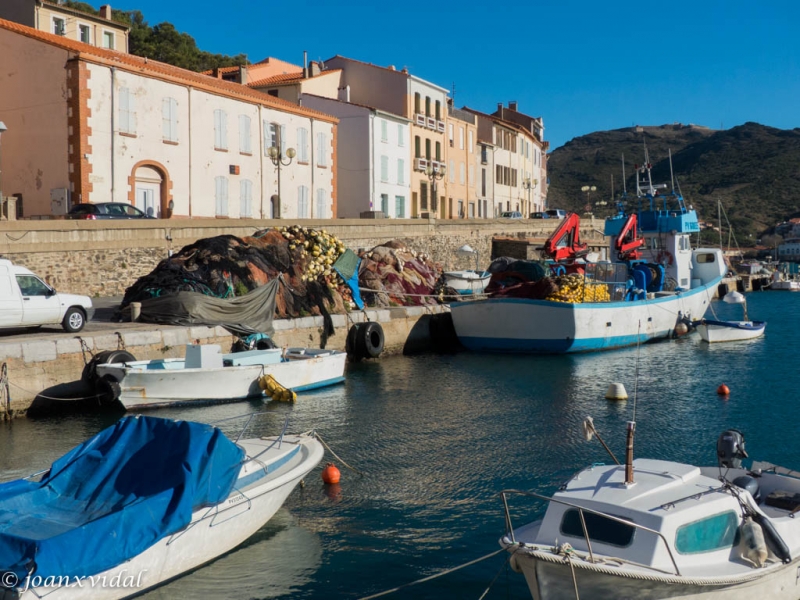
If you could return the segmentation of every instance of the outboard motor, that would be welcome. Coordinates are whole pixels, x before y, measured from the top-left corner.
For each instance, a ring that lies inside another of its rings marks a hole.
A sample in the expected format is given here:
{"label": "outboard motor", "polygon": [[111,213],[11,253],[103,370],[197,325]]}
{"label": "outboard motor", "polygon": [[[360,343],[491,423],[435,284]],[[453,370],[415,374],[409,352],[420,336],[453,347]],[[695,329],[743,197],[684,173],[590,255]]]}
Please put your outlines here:
{"label": "outboard motor", "polygon": [[740,468],[742,459],[749,457],[745,450],[745,443],[744,436],[739,430],[731,429],[723,432],[719,437],[717,443],[717,447],[718,463],[720,467],[735,468]]}

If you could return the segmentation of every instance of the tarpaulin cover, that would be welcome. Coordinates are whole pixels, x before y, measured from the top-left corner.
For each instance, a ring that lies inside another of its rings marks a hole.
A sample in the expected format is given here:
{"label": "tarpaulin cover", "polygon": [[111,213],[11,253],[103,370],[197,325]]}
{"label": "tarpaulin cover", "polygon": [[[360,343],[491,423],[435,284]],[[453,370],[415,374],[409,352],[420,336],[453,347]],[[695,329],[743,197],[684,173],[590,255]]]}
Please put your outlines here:
{"label": "tarpaulin cover", "polygon": [[275,278],[245,295],[229,299],[219,298],[196,292],[183,291],[147,299],[141,302],[141,319],[147,322],[174,325],[191,325],[222,326],[237,335],[246,335],[254,333],[264,333],[272,336],[274,332],[272,323],[275,314],[276,296],[280,280]]}
{"label": "tarpaulin cover", "polygon": [[364,304],[360,294],[358,279],[359,269],[361,260],[351,249],[346,249],[343,253],[332,266],[350,289],[352,294],[352,298],[358,309],[363,310]]}
{"label": "tarpaulin cover", "polygon": [[190,522],[193,510],[219,503],[230,494],[244,457],[244,451],[215,428],[204,424],[150,417],[126,417],[77,447],[53,463],[50,471],[40,482],[17,480],[0,485],[0,571],[13,571],[21,581],[32,568],[35,576],[88,576],[102,572],[138,555],[161,539],[182,529]]}

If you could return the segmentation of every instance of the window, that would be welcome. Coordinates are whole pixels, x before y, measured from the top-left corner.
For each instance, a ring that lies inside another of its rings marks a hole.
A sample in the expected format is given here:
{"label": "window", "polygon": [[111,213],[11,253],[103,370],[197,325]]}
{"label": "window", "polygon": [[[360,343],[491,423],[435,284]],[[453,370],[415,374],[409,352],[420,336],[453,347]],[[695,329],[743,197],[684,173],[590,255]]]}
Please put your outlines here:
{"label": "window", "polygon": [[474,186],[474,165],[470,164],[469,166],[468,175],[468,185],[473,186]]}
{"label": "window", "polygon": [[86,43],[91,43],[90,28],[88,25],[79,25],[79,38],[81,42]]}
{"label": "window", "polygon": [[437,161],[441,161],[441,143],[438,141],[436,141],[435,146],[435,160]]}
{"label": "window", "polygon": [[425,157],[427,160],[431,160],[431,140],[426,138],[425,143]]}
{"label": "window", "polygon": [[422,210],[427,210],[428,206],[428,190],[426,182],[420,182],[420,206]]}
{"label": "window", "polygon": [[114,32],[104,31],[103,34],[103,47],[109,49],[114,49]]}
{"label": "window", "polygon": [[240,181],[240,218],[253,218],[252,207],[252,183],[250,180],[244,179]]}
{"label": "window", "polygon": [[136,123],[135,100],[134,96],[127,87],[121,87],[119,91],[119,131],[123,133],[136,134]]}
{"label": "window", "polygon": [[459,165],[459,181],[460,185],[464,185],[465,183],[465,164],[462,160]]}
{"label": "window", "polygon": [[471,130],[469,131],[468,132],[468,149],[469,153],[473,153],[474,136],[474,132]]}
{"label": "window", "polygon": [[481,163],[483,164],[487,164],[488,162],[488,147],[485,145],[481,145]]}
{"label": "window", "polygon": [[426,96],[425,101],[425,115],[427,116],[431,116],[431,98]]}
{"label": "window", "polygon": [[327,218],[326,199],[326,191],[322,188],[318,188],[317,193],[317,202],[315,218]]}
{"label": "window", "polygon": [[214,114],[215,144],[215,149],[222,150],[227,150],[227,117],[226,112],[220,109],[215,109]]}
{"label": "window", "polygon": [[404,138],[405,138],[403,125],[402,124],[398,124],[397,129],[398,140],[398,144],[396,144],[400,147],[404,147]]}
{"label": "window", "polygon": [[459,127],[459,150],[463,150],[465,146],[464,147],[465,142],[464,137],[464,129],[463,127]]}
{"label": "window", "polygon": [[439,100],[435,101],[435,117],[437,120],[441,120],[441,103]]}
{"label": "window", "polygon": [[738,543],[738,530],[739,516],[734,510],[699,520],[679,527],[676,532],[675,547],[679,554],[694,554],[729,548]]}
{"label": "window", "polygon": [[449,174],[449,179],[450,183],[455,183],[455,161],[450,159],[448,168]]}
{"label": "window", "polygon": [[323,167],[327,167],[327,157],[329,148],[327,146],[327,137],[325,133],[317,133],[317,165]]}
{"label": "window", "polygon": [[381,194],[381,210],[385,216],[389,217],[389,198],[388,194]]}
{"label": "window", "polygon": [[268,149],[271,147],[279,148],[279,126],[275,123],[271,123],[267,124],[265,121],[264,126],[264,142],[265,146],[263,154],[268,155]]}
{"label": "window", "polygon": [[414,98],[414,112],[418,114],[421,113],[421,96],[419,92],[416,92]]}
{"label": "window", "polygon": [[388,156],[382,155],[380,158],[381,172],[380,176],[382,182],[389,182],[389,175],[388,173],[389,169],[388,165],[389,161]]}
{"label": "window", "polygon": [[245,115],[239,115],[239,135],[240,153],[248,154],[252,154],[251,135],[251,120],[249,116]]}
{"label": "window", "polygon": [[397,185],[404,185],[405,181],[404,173],[405,173],[404,159],[397,159]]}
{"label": "window", "polygon": [[177,119],[177,101],[173,98],[162,98],[162,113],[163,135],[163,141],[178,142]]}
{"label": "window", "polygon": [[395,196],[395,214],[396,218],[405,218],[405,196]]}
{"label": "window", "polygon": [[297,159],[298,163],[309,163],[308,146],[308,130],[304,128],[297,128]]}
{"label": "window", "polygon": [[381,119],[381,141],[385,143],[386,142],[388,142],[388,123],[385,119]]}
{"label": "window", "polygon": [[309,218],[309,193],[307,187],[302,185],[298,187],[297,206],[297,218]]}
{"label": "window", "polygon": [[458,210],[457,216],[460,218],[464,218],[465,217],[464,210],[464,204],[463,200],[459,199],[457,202]]}
{"label": "window", "polygon": [[36,276],[28,275],[17,275],[16,280],[23,296],[47,296],[50,292],[50,288]]}
{"label": "window", "polygon": [[65,20],[57,17],[53,17],[52,20],[53,30],[52,32],[56,35],[64,36],[66,32],[65,29]]}
{"label": "window", "polygon": [[228,216],[228,179],[222,175],[215,178],[215,208],[217,216]]}
{"label": "window", "polygon": [[482,179],[481,186],[481,196],[486,196],[486,188],[487,188],[486,184],[487,180],[486,175],[486,169],[484,168],[482,169],[481,170]]}
{"label": "window", "polygon": [[[620,547],[626,547],[632,543],[635,531],[634,527],[594,513],[584,512],[583,514],[588,534],[591,541],[598,542]],[[585,538],[578,509],[568,509],[564,515],[560,528],[562,534],[583,539]]]}
{"label": "window", "polygon": [[415,158],[420,158],[421,156],[421,141],[420,136],[415,136]]}
{"label": "window", "polygon": [[698,254],[696,258],[697,262],[701,264],[708,263],[715,263],[715,255],[712,253],[705,253],[703,254]]}
{"label": "window", "polygon": [[450,147],[454,147],[454,126],[451,122],[448,126],[448,133],[449,143]]}

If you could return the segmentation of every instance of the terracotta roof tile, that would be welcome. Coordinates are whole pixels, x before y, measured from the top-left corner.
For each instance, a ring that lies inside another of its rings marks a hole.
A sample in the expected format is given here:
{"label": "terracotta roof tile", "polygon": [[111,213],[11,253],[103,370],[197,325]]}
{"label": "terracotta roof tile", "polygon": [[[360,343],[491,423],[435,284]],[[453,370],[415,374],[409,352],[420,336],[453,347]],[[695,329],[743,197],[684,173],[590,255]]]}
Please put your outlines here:
{"label": "terracotta roof tile", "polygon": [[7,30],[77,54],[80,59],[172,82],[192,85],[220,95],[248,101],[292,113],[316,118],[333,123],[339,122],[336,118],[251,89],[247,86],[222,80],[164,63],[113,50],[97,47],[64,37],[44,32],[0,18],[0,29]]}
{"label": "terracotta roof tile", "polygon": [[[216,70],[220,73],[234,72],[239,70],[241,68],[238,66],[230,66],[226,67],[220,67]],[[201,72],[201,74],[206,75],[213,75],[216,69],[212,69]],[[246,69],[246,64],[245,67]]]}
{"label": "terracotta roof tile", "polygon": [[[276,75],[263,79],[247,83],[249,87],[263,87],[273,85],[280,85],[292,83],[303,80],[304,78],[302,72],[298,73],[288,73]],[[323,71],[314,77],[319,77],[336,72],[340,72],[342,69],[332,69]]]}

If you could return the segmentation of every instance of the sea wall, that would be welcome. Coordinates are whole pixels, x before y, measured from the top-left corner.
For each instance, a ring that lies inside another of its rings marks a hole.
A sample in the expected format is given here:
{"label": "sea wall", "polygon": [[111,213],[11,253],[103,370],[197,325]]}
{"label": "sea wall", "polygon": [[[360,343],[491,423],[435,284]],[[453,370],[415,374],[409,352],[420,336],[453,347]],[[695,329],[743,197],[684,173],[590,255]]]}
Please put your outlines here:
{"label": "sea wall", "polygon": [[[159,262],[180,249],[201,239],[221,235],[248,236],[261,229],[295,224],[285,220],[207,220],[103,221],[59,220],[43,221],[0,221],[0,255],[29,268],[61,292],[86,294],[95,297],[119,296],[140,277],[151,272]],[[491,258],[493,237],[545,240],[560,221],[550,220],[498,220],[374,219],[339,219],[335,220],[304,220],[298,224],[325,230],[343,240],[349,248],[368,249],[391,240],[404,240],[411,249],[424,253],[447,269],[474,268],[474,260],[457,256],[455,250],[466,243],[479,252],[481,266],[486,266]],[[584,239],[602,240],[602,221],[583,220],[581,232]]]}

